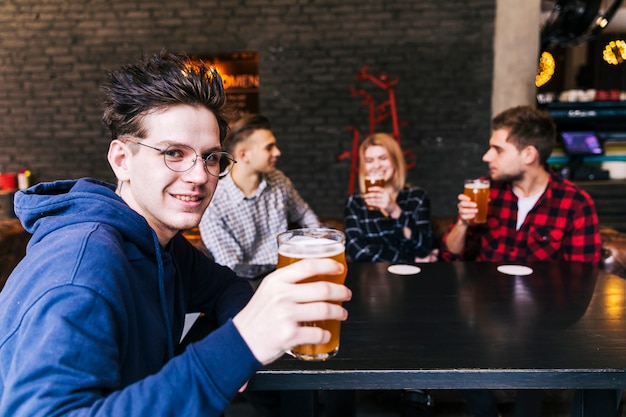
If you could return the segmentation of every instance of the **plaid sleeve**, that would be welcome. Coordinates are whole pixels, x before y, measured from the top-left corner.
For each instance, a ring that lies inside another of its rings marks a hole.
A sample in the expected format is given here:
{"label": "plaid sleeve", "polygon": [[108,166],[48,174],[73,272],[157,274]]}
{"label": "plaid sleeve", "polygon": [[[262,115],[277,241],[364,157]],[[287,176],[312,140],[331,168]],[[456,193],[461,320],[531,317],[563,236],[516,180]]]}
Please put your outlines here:
{"label": "plaid sleeve", "polygon": [[299,194],[290,179],[281,173],[279,181],[280,182],[280,186],[284,188],[286,195],[286,204],[288,212],[288,222],[298,224],[302,227],[320,227],[320,221],[315,213]]}
{"label": "plaid sleeve", "polygon": [[581,190],[572,197],[570,203],[572,212],[570,216],[573,221],[573,225],[570,233],[565,236],[563,244],[563,256],[565,260],[599,263],[601,258],[601,240],[599,230],[599,223],[593,200],[586,192]]}
{"label": "plaid sleeve", "polygon": [[397,248],[389,243],[390,235],[401,235],[401,228],[394,229],[389,227],[392,223],[379,212],[375,211],[368,212],[365,202],[361,197],[353,195],[348,198],[344,213],[344,232],[346,236],[346,252],[352,260],[360,262],[378,262],[385,261],[394,262],[398,260],[401,255]]}
{"label": "plaid sleeve", "polygon": [[243,252],[240,245],[234,237],[231,229],[228,223],[228,218],[222,217],[215,203],[205,211],[199,226],[200,233],[204,244],[214,259],[216,263],[232,268],[238,263],[242,262],[243,257]]}
{"label": "plaid sleeve", "polygon": [[442,260],[447,262],[458,261],[475,261],[480,250],[482,234],[485,230],[484,227],[476,226],[469,226],[465,239],[465,249],[459,254],[450,252],[446,244],[446,240],[449,233],[455,226],[458,221],[458,216],[453,223],[448,228],[441,241],[440,256]]}
{"label": "plaid sleeve", "polygon": [[402,210],[402,215],[396,220],[400,227],[408,227],[411,231],[411,239],[401,239],[400,250],[404,253],[403,257],[407,258],[412,256],[425,257],[430,251],[433,244],[433,232],[430,217],[430,201],[428,195],[424,190],[417,188],[411,188],[403,192],[398,198],[398,203]]}

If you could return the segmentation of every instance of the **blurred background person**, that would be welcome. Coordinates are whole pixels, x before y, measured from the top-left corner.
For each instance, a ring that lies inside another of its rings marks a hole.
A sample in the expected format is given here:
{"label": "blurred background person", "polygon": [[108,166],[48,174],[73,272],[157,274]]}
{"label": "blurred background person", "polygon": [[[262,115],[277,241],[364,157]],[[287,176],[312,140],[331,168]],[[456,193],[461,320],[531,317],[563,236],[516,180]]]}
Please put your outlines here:
{"label": "blurred background person", "polygon": [[225,142],[225,149],[233,155],[237,161],[230,174],[220,180],[211,204],[204,214],[199,227],[203,242],[217,263],[234,268],[239,264],[254,265],[276,265],[278,254],[276,236],[291,226],[304,227],[319,227],[320,223],[315,213],[301,197],[288,177],[275,167],[281,154],[268,119],[260,114],[247,114],[230,124],[230,132]]}
{"label": "blurred background person", "polygon": [[[437,259],[437,251],[431,251],[433,247],[433,233],[430,218],[430,201],[426,191],[406,184],[406,167],[402,150],[397,142],[391,135],[384,133],[376,133],[366,138],[359,147],[360,168],[359,173],[360,193],[351,195],[347,199],[344,214],[344,231],[346,235],[346,253],[353,261],[364,262],[418,262],[433,261]],[[383,185],[365,188],[366,177],[374,172],[382,176]]]}

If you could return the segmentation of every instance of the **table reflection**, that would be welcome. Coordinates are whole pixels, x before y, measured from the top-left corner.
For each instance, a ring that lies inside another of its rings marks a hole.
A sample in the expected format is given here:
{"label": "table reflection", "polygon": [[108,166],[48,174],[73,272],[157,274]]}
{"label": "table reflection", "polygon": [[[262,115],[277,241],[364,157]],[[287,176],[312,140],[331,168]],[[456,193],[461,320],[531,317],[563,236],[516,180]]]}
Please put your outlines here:
{"label": "table reflection", "polygon": [[458,285],[458,308],[466,323],[488,339],[490,347],[514,343],[523,344],[530,340],[550,333],[558,329],[562,330],[577,322],[586,312],[595,288],[598,272],[596,268],[582,264],[571,264],[537,263],[532,265],[533,274],[526,276],[510,276],[498,272],[495,266],[486,269],[474,263],[454,263]]}
{"label": "table reflection", "polygon": [[356,268],[362,264],[353,264],[349,266],[349,270],[355,268],[356,272],[352,274],[348,273],[350,278],[346,284],[352,288],[356,285],[359,289],[359,301],[367,305],[370,310],[375,314],[387,314],[393,303],[397,301],[405,291],[405,284],[406,279],[411,279],[418,276],[403,277],[397,276],[400,279],[389,279],[389,275],[387,271],[389,264],[385,263],[373,263],[367,268]]}
{"label": "table reflection", "polygon": [[[349,312],[348,321],[343,325],[340,357],[348,352],[357,356],[368,350],[364,343],[384,349],[386,345],[395,347],[398,357],[415,356],[418,363],[420,356],[427,357],[437,367],[450,363],[450,357],[459,356],[459,365],[468,366],[489,362],[499,366],[508,363],[512,354],[518,355],[520,366],[526,366],[530,351],[542,351],[544,341],[569,328],[583,317],[590,304],[597,280],[598,268],[581,263],[545,262],[529,264],[534,273],[527,276],[510,276],[497,271],[498,263],[452,262],[444,263],[420,264],[421,272],[415,275],[403,276],[387,272],[389,263],[349,265],[347,284],[353,291],[353,299],[345,305]],[[405,341],[410,338],[416,341],[412,344]],[[463,340],[462,344],[454,343],[455,339]]]}

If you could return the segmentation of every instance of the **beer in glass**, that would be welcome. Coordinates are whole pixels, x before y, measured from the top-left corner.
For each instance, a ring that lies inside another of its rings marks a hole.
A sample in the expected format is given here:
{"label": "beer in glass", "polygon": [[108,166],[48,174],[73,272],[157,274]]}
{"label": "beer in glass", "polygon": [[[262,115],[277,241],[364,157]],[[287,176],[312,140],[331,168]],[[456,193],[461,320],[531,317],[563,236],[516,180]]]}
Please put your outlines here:
{"label": "beer in glass", "polygon": [[475,224],[486,223],[487,219],[487,213],[490,190],[490,182],[486,179],[469,179],[465,181],[464,190],[464,194],[477,204],[478,212],[474,218],[470,220],[470,224]]}
{"label": "beer in glass", "polygon": [[[364,179],[365,184],[365,193],[369,192],[370,187],[374,187],[375,186],[380,187],[384,187],[385,183],[384,179],[381,173],[373,172],[374,173],[367,174]],[[378,208],[367,205],[367,210],[375,210]]]}
{"label": "beer in glass", "polygon": [[[342,273],[333,275],[319,275],[310,277],[302,281],[303,283],[323,280],[343,285],[347,272],[347,267],[345,257],[345,236],[341,231],[325,228],[306,228],[290,230],[277,235],[278,243],[278,262],[277,269],[307,258],[330,258],[345,265]],[[303,325],[320,327],[331,332],[331,340],[325,344],[310,344],[294,346],[288,353],[297,358],[305,360],[325,360],[334,356],[339,348],[340,320],[326,320],[322,321],[301,323]]]}

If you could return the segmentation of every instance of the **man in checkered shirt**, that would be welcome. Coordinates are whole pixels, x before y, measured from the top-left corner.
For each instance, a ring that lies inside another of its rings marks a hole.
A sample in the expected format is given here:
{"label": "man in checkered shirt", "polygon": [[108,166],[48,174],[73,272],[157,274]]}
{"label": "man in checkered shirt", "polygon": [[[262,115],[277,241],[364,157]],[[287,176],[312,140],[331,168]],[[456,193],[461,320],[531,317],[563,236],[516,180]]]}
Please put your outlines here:
{"label": "man in checkered shirt", "polygon": [[268,119],[261,115],[252,114],[244,116],[231,124],[229,135],[225,142],[225,147],[235,158],[237,162],[229,175],[219,181],[215,194],[209,207],[204,214],[199,227],[203,242],[217,263],[233,268],[238,264],[277,265],[277,246],[276,235],[287,230],[290,225],[297,225],[301,227],[319,227],[320,223],[314,212],[300,196],[291,182],[276,166],[280,153]]}
{"label": "man in checkered shirt", "polygon": [[549,115],[529,106],[520,106],[503,111],[493,119],[489,148],[482,158],[489,166],[491,185],[487,223],[473,226],[469,222],[477,213],[476,204],[462,194],[458,196],[458,217],[443,239],[442,258],[447,261],[460,259],[495,262],[524,262],[550,260],[560,260],[599,263],[601,256],[601,244],[598,220],[594,204],[589,195],[570,181],[562,178],[547,167],[547,160],[553,149],[556,139],[556,129]]}
{"label": "man in checkered shirt", "polygon": [[[585,191],[553,172],[546,164],[556,142],[556,127],[548,114],[529,106],[519,106],[505,110],[493,118],[489,148],[482,158],[489,168],[491,186],[487,220],[485,224],[471,225],[469,221],[477,214],[476,204],[462,194],[458,196],[458,217],[443,238],[441,254],[444,261],[464,260],[523,263],[533,261],[558,260],[586,262],[598,264],[601,258],[601,244],[598,219],[593,201]],[[572,405],[572,416],[615,416],[619,392],[615,390],[577,390]],[[498,410],[487,390],[466,390],[461,393],[473,415],[477,417],[498,417]],[[522,390],[517,392],[516,416],[541,416],[541,390]]]}

